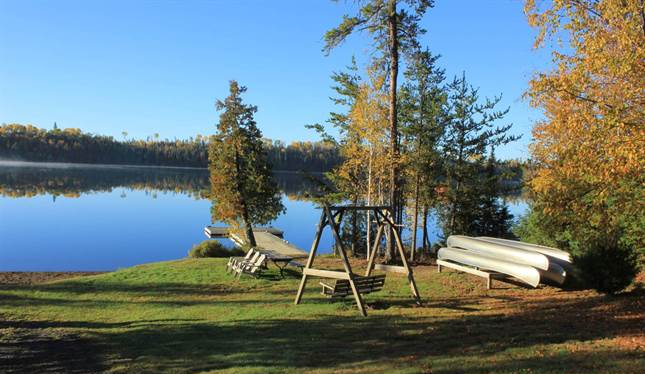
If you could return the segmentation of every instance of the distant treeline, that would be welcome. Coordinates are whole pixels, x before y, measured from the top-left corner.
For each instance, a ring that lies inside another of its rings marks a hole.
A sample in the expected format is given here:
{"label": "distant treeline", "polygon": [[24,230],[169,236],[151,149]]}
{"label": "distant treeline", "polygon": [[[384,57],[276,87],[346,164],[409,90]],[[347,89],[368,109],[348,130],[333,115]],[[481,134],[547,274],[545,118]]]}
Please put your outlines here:
{"label": "distant treeline", "polygon": [[[14,160],[45,162],[57,162],[111,164],[152,165],[194,167],[208,167],[208,137],[198,135],[186,140],[161,140],[156,136],[143,140],[117,140],[113,137],[86,133],[76,128],[46,130],[31,125],[11,124],[2,124],[0,128],[0,158]],[[288,145],[282,142],[265,139],[265,144],[273,170],[294,171],[322,172],[330,170],[340,162],[340,154],[335,146],[321,142],[294,142]]]}

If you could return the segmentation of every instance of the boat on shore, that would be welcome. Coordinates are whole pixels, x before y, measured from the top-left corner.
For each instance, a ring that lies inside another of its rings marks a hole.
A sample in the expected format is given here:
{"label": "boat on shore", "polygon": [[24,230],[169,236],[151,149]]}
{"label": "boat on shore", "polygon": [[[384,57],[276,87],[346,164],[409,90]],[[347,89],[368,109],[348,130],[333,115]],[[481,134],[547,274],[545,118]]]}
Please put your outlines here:
{"label": "boat on shore", "polygon": [[437,254],[439,260],[448,261],[473,267],[479,270],[486,270],[509,275],[533,287],[537,287],[540,282],[541,276],[540,272],[535,268],[529,265],[508,261],[493,257],[488,256],[482,253],[476,253],[470,250],[450,247],[440,248]]}
{"label": "boat on shore", "polygon": [[488,237],[483,236],[481,237],[477,237],[476,239],[482,240],[494,243],[497,243],[518,248],[541,253],[561,260],[570,263],[572,262],[570,254],[568,252],[555,248],[513,240]]}
{"label": "boat on shore", "polygon": [[560,286],[564,284],[565,280],[566,280],[567,270],[560,265],[554,262],[550,262],[548,270],[538,270],[540,274],[541,278],[540,283],[548,283]]}
{"label": "boat on shore", "polygon": [[448,247],[455,248],[462,248],[470,252],[501,260],[530,266],[545,271],[549,271],[549,259],[544,254],[537,252],[488,241],[466,236],[458,235],[450,235],[447,240]]}

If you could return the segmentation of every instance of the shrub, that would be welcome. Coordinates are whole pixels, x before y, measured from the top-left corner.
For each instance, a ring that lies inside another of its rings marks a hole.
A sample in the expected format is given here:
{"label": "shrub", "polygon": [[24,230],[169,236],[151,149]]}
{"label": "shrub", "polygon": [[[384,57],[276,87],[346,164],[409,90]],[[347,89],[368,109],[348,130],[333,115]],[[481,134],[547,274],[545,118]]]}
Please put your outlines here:
{"label": "shrub", "polygon": [[559,242],[555,239],[555,230],[550,230],[549,225],[546,225],[548,218],[536,210],[530,208],[518,221],[513,227],[512,230],[513,234],[525,242],[554,247],[561,247],[563,243]]}
{"label": "shrub", "polygon": [[601,292],[613,294],[622,290],[631,284],[639,270],[639,256],[643,256],[637,240],[625,234],[626,230],[602,230],[593,226],[563,227],[553,222],[549,216],[543,214],[538,210],[530,209],[528,213],[520,219],[513,231],[522,241],[560,248],[568,251],[573,255],[574,271],[567,278],[567,285],[574,288],[585,287],[593,288]]}
{"label": "shrub", "polygon": [[230,249],[224,246],[223,244],[216,240],[206,240],[199,244],[192,247],[188,254],[189,257],[194,258],[221,257],[240,256],[244,256],[244,251],[240,249],[236,248]]}
{"label": "shrub", "polygon": [[580,254],[574,257],[574,262],[579,272],[578,277],[588,286],[605,293],[613,294],[622,290],[631,284],[638,272],[637,254],[633,247],[621,243],[620,241],[612,237],[602,240],[596,240],[591,243],[586,244],[585,250],[580,252]]}

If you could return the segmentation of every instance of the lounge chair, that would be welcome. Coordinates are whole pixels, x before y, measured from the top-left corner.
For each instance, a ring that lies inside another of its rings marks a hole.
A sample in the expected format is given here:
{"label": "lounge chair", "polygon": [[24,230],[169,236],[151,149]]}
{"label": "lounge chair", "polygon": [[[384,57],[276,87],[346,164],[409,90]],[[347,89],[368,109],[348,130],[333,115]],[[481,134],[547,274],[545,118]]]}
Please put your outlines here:
{"label": "lounge chair", "polygon": [[253,255],[248,259],[244,259],[238,260],[233,262],[230,268],[232,271],[238,273],[240,268],[244,266],[249,264],[254,263],[261,254],[259,251],[254,251]]}
{"label": "lounge chair", "polygon": [[265,254],[261,254],[260,255],[258,251],[259,256],[254,256],[255,260],[246,262],[242,262],[237,265],[235,269],[238,279],[243,274],[251,275],[255,277],[259,276],[264,269],[266,269],[266,265],[267,255]]}
{"label": "lounge chair", "polygon": [[257,253],[253,248],[252,248],[248,250],[245,256],[230,257],[228,262],[227,265],[227,272],[229,272],[233,269],[236,264],[242,261],[250,261],[253,255]]}

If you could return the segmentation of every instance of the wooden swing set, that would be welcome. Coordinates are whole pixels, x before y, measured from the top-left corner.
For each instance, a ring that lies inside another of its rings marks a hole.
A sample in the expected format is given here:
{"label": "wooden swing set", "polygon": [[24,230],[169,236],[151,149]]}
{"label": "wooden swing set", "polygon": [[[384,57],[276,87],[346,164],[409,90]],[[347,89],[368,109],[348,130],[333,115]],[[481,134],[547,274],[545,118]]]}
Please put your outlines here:
{"label": "wooden swing set", "polygon": [[[332,279],[336,280],[335,285],[331,286],[322,283],[325,295],[334,296],[341,288],[345,292],[342,296],[348,295],[350,288],[355,299],[357,307],[362,316],[367,316],[365,306],[361,295],[380,289],[384,282],[384,276],[372,276],[372,270],[376,269],[388,272],[394,272],[406,274],[414,297],[418,305],[421,303],[419,294],[413,274],[412,269],[407,262],[400,236],[392,219],[391,208],[387,206],[332,206],[324,204],[320,219],[307,262],[303,270],[303,274],[295,300],[295,305],[300,303],[309,276]],[[364,276],[353,273],[348,257],[340,237],[339,228],[345,211],[371,211],[374,215],[377,228],[376,236],[369,255],[367,269]],[[314,260],[323,230],[327,225],[331,228],[345,271],[336,271],[317,269],[313,268]],[[402,266],[375,264],[375,257],[385,230],[390,230],[402,261]]]}

